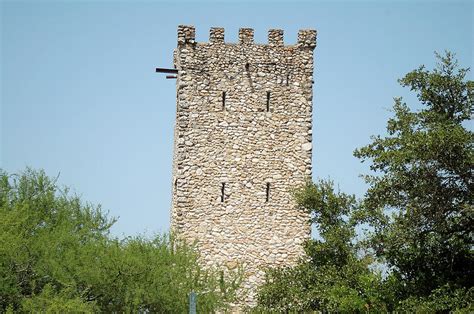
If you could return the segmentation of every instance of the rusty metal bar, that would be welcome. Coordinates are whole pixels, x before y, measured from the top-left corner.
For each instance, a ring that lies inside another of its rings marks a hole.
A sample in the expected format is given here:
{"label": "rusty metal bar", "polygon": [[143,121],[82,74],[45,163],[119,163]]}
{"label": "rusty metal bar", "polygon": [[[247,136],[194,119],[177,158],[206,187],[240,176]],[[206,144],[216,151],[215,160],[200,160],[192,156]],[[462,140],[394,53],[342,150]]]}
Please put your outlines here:
{"label": "rusty metal bar", "polygon": [[178,72],[178,70],[176,69],[159,68],[158,68],[157,67],[155,71],[158,73],[168,73],[177,74]]}

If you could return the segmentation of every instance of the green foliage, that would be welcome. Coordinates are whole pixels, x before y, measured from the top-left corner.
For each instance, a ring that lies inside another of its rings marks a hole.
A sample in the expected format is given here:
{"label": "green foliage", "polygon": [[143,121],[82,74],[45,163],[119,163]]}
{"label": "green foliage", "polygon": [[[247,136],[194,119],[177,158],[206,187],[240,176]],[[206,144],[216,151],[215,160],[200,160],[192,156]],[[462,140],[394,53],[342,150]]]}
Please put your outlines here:
{"label": "green foliage", "polygon": [[474,309],[474,306],[472,302],[474,299],[474,288],[454,288],[448,285],[446,285],[434,290],[428,297],[418,297],[412,296],[400,302],[398,310],[408,312],[425,313],[442,312],[465,313],[473,313]]}
{"label": "green foliage", "polygon": [[269,311],[351,311],[386,310],[384,303],[380,301],[384,296],[381,286],[381,276],[369,270],[370,258],[358,258],[358,249],[354,242],[356,221],[352,218],[357,206],[354,196],[339,192],[335,192],[332,181],[320,181],[316,183],[307,182],[305,186],[295,191],[295,198],[301,209],[311,213],[313,223],[319,232],[320,238],[307,242],[305,249],[308,257],[294,268],[274,269],[268,269],[266,283],[259,289],[258,300],[259,306],[256,310]]}
{"label": "green foliage", "polygon": [[46,284],[43,288],[40,294],[32,296],[31,298],[24,298],[21,303],[21,310],[25,312],[58,313],[93,313],[99,311],[94,302],[86,302],[75,295],[74,291],[69,291],[65,290],[57,291],[49,284]]}
{"label": "green foliage", "polygon": [[373,137],[373,143],[355,151],[355,156],[372,162],[371,168],[376,174],[365,177],[369,185],[364,204],[367,221],[373,224],[375,231],[370,239],[370,244],[380,258],[387,263],[399,283],[397,290],[401,297],[427,297],[436,289],[445,285],[471,288],[474,279],[472,271],[474,267],[473,240],[473,203],[474,135],[463,124],[471,118],[473,110],[474,83],[465,79],[468,69],[459,69],[451,53],[441,56],[437,55],[439,61],[438,68],[428,72],[423,66],[407,74],[399,83],[415,91],[424,108],[418,112],[411,111],[401,98],[395,99],[394,112],[395,116],[388,121],[387,128],[388,135]]}
{"label": "green foliage", "polygon": [[[466,81],[467,69],[460,69],[452,54],[447,52],[445,56],[437,55],[439,62],[437,69],[428,71],[422,66],[406,75],[399,83],[415,91],[424,109],[414,112],[399,98],[395,98],[394,115],[387,123],[387,135],[372,137],[372,143],[355,151],[355,156],[365,161],[370,160],[374,175],[364,176],[370,187],[360,205],[352,196],[335,192],[331,182],[320,181],[314,184],[309,182],[295,193],[296,200],[302,209],[311,213],[313,224],[319,232],[319,238],[309,242],[306,247],[307,259],[301,261],[296,267],[268,270],[266,282],[259,290],[257,310],[285,312],[332,311],[355,312],[372,311],[437,312],[472,313],[474,300],[473,275],[474,263],[473,204],[474,134],[465,127],[471,121],[473,110],[474,82]],[[372,227],[366,238],[357,239],[355,229],[358,224],[368,224]],[[385,278],[375,271],[377,264],[386,270]]]}
{"label": "green foliage", "polygon": [[354,247],[351,241],[355,235],[354,224],[352,221],[348,221],[348,216],[356,209],[356,201],[354,196],[339,192],[334,192],[333,182],[321,180],[315,184],[309,182],[302,188],[295,191],[294,196],[297,203],[300,208],[311,214],[311,219],[313,224],[317,229],[322,240],[315,240],[307,244],[307,251],[312,258],[312,263],[316,266],[324,266],[329,264],[340,267],[346,265],[355,255]]}
{"label": "green foliage", "polygon": [[32,296],[40,293],[45,285],[49,283],[60,288],[75,285],[84,285],[81,281],[82,273],[92,271],[85,267],[94,265],[94,260],[101,244],[105,245],[109,228],[113,222],[100,213],[100,209],[87,204],[82,204],[78,197],[68,197],[66,191],[62,193],[58,191],[54,183],[44,173],[27,170],[24,174],[8,176],[5,172],[0,175],[0,244],[0,277],[4,279],[0,283],[0,302],[1,308],[5,308],[8,304],[13,304],[18,307],[24,296]]}
{"label": "green foliage", "polygon": [[234,298],[237,285],[234,280],[231,284],[221,281],[219,274],[208,270],[202,270],[198,264],[198,257],[192,248],[165,236],[158,236],[151,240],[138,237],[119,241],[115,240],[110,243],[99,267],[104,270],[101,277],[91,285],[90,291],[91,295],[101,295],[97,301],[102,310],[109,312],[135,312],[140,311],[163,312],[186,312],[188,308],[188,295],[192,290],[198,294],[198,310],[205,312],[210,312],[218,308],[225,308],[226,302]]}
{"label": "green foliage", "polygon": [[13,310],[51,312],[93,312],[97,311],[114,312],[187,312],[188,292],[195,291],[198,295],[198,311],[208,312],[224,309],[228,301],[235,297],[235,291],[238,285],[238,278],[230,278],[231,282],[223,281],[217,273],[201,269],[198,264],[198,257],[193,248],[164,235],[149,239],[134,237],[119,240],[109,236],[109,230],[114,221],[106,216],[100,208],[82,202],[79,198],[59,189],[44,173],[28,169],[19,175],[0,174],[0,261],[0,311]]}

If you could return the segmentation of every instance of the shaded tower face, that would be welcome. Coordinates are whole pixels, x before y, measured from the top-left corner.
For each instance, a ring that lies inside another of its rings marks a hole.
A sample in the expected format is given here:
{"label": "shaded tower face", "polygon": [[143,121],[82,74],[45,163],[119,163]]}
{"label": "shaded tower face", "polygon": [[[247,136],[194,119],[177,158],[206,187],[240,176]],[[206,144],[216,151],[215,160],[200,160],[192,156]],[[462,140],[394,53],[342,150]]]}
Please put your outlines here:
{"label": "shaded tower face", "polygon": [[174,64],[178,71],[177,86],[177,107],[173,175],[172,229],[178,236],[190,241],[196,241],[204,266],[232,269],[241,263],[245,268],[244,287],[251,291],[245,303],[252,304],[254,288],[263,281],[263,268],[294,265],[304,253],[302,243],[310,237],[309,215],[296,208],[290,192],[311,176],[313,52],[316,45],[316,30],[301,30],[296,45],[283,45],[283,30],[269,30],[267,44],[254,44],[253,29],[244,28],[239,30],[239,43],[225,43],[223,28],[211,28],[209,43],[196,43],[194,26],[178,26],[178,46],[174,55]]}

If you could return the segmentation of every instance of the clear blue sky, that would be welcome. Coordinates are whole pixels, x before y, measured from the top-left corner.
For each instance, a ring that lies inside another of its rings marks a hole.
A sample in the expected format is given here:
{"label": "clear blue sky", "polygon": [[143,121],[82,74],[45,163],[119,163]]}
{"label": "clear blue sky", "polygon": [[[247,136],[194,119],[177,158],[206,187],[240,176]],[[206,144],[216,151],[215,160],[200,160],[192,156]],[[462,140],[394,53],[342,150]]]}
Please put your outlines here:
{"label": "clear blue sky", "polygon": [[60,173],[59,183],[71,187],[87,201],[100,204],[120,219],[112,231],[117,235],[149,234],[168,230],[171,193],[172,140],[175,111],[175,82],[153,72],[155,67],[172,67],[172,51],[176,45],[176,29],[179,24],[196,25],[198,41],[207,41],[210,26],[224,26],[227,41],[236,42],[239,27],[254,27],[256,42],[265,43],[268,28],[284,28],[286,44],[295,44],[298,28],[316,28],[318,32],[318,46],[315,51],[314,116],[314,177],[333,178],[342,190],[362,196],[366,187],[358,174],[369,172],[366,166],[352,156],[353,150],[369,142],[369,135],[384,133],[393,96],[404,96],[409,103],[415,104],[415,98],[395,81],[420,64],[432,67],[434,63],[433,52],[448,49],[456,53],[461,65],[473,66],[473,2],[414,2],[410,1],[396,2],[269,2],[253,3],[195,2],[175,4],[146,1],[141,2],[111,1],[1,1],[1,124],[0,167],[10,172],[19,172],[27,166],[44,169],[51,177]]}

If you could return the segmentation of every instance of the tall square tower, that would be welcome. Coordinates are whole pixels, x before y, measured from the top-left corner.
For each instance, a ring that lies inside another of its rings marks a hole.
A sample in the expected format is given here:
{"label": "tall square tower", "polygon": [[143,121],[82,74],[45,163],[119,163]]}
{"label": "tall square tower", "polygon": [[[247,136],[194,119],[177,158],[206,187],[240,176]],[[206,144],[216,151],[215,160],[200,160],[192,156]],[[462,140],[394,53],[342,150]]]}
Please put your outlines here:
{"label": "tall square tower", "polygon": [[[239,29],[239,43],[225,43],[223,28],[211,28],[209,43],[197,43],[193,26],[178,26],[178,45],[174,55],[174,64],[177,71],[177,106],[173,171],[172,231],[180,237],[197,243],[204,265],[232,269],[241,264],[245,269],[244,287],[253,291],[264,279],[264,267],[293,266],[304,253],[302,244],[310,237],[311,230],[308,214],[297,208],[290,192],[311,176],[312,134],[313,51],[316,45],[316,30],[300,30],[296,45],[284,45],[283,30],[269,30],[267,44],[254,44],[253,29],[245,28]],[[255,297],[251,292],[246,301],[250,305]]]}

